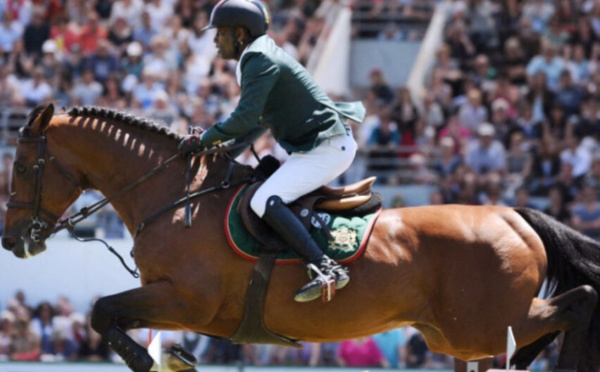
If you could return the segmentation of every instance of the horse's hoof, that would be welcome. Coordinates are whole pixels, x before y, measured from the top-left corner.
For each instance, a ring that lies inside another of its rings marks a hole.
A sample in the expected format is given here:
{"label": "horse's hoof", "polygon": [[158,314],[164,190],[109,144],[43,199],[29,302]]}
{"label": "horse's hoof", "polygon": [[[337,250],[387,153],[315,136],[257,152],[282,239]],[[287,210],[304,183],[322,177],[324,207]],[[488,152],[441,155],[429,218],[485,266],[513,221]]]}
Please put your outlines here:
{"label": "horse's hoof", "polygon": [[154,364],[154,362],[152,358],[149,354],[144,354],[146,355],[140,355],[129,362],[128,366],[132,371],[137,372],[149,372]]}

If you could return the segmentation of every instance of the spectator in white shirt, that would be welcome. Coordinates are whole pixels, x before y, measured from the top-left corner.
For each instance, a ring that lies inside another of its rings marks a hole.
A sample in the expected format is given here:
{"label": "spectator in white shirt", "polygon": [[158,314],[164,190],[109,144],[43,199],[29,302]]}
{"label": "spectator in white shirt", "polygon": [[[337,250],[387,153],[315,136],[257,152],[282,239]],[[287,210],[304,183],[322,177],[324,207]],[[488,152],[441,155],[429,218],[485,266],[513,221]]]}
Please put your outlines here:
{"label": "spectator in white shirt", "polygon": [[78,100],[83,105],[92,105],[96,104],[96,100],[101,96],[103,92],[103,88],[101,84],[95,80],[94,71],[90,68],[85,68],[82,74],[81,81],[74,86],[73,93],[74,98]]}
{"label": "spectator in white shirt", "polygon": [[14,44],[16,40],[22,37],[23,31],[23,27],[17,22],[13,22],[12,17],[9,11],[5,11],[2,15],[2,21],[0,24],[0,50],[6,53],[12,52]]}
{"label": "spectator in white shirt", "polygon": [[41,104],[45,100],[52,96],[52,89],[46,80],[44,76],[44,71],[42,67],[36,67],[33,72],[31,78],[23,83],[21,87],[21,92],[24,99],[25,99],[28,106],[35,106]]}

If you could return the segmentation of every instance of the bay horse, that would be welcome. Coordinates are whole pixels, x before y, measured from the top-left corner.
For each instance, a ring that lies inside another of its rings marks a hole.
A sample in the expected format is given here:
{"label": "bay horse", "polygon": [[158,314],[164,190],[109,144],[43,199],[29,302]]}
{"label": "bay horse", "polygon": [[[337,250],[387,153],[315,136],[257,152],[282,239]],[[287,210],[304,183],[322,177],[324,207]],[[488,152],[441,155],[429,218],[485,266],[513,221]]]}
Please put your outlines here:
{"label": "bay horse", "polygon": [[[600,315],[596,305],[600,281],[600,244],[536,211],[503,207],[447,205],[388,209],[381,211],[362,257],[348,265],[353,281],[330,302],[295,303],[292,293],[307,280],[303,265],[275,265],[264,305],[265,328],[291,339],[313,342],[330,342],[360,337],[410,325],[422,332],[430,349],[468,361],[504,353],[507,327],[511,325],[519,348],[510,364],[524,369],[547,344],[563,333],[557,370],[599,371],[600,364]],[[208,193],[192,201],[192,228],[184,228],[184,206],[161,214],[136,234],[139,224],[168,203],[186,196],[186,161],[178,157],[159,172],[123,192],[125,187],[176,155],[180,137],[147,120],[104,109],[76,108],[55,114],[52,104],[34,110],[20,132],[2,245],[20,259],[40,254],[58,219],[84,190],[95,189],[113,198],[111,202],[134,238],[134,257],[141,274],[141,287],[99,299],[93,309],[92,326],[135,372],[147,372],[153,363],[146,350],[124,333],[133,328],[187,330],[228,339],[237,328],[243,315],[245,290],[255,263],[241,258],[228,248],[223,222],[227,204],[235,190],[231,188]],[[200,156],[191,187],[193,192],[219,185],[230,171],[236,180],[251,172],[251,168],[236,163],[224,155]],[[537,297],[546,278],[552,291],[547,297]]]}

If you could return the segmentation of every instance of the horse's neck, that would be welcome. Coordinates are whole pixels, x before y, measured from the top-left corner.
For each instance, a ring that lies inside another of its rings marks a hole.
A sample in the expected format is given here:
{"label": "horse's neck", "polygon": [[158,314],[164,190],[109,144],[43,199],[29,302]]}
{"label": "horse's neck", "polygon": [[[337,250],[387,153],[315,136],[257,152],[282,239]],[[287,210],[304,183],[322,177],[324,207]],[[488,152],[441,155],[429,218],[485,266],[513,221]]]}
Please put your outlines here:
{"label": "horse's neck", "polygon": [[[108,198],[118,194],[125,188],[135,182],[167,159],[176,154],[176,141],[165,136],[138,128],[130,128],[124,124],[106,123],[101,131],[97,124],[71,126],[57,148],[66,154],[56,154],[58,159],[68,155],[76,168],[84,175],[88,188],[98,190]],[[167,200],[175,199],[176,194],[180,194],[185,178],[185,169],[182,161],[175,161],[167,167],[130,190],[110,201],[130,231],[146,217],[164,205]]]}

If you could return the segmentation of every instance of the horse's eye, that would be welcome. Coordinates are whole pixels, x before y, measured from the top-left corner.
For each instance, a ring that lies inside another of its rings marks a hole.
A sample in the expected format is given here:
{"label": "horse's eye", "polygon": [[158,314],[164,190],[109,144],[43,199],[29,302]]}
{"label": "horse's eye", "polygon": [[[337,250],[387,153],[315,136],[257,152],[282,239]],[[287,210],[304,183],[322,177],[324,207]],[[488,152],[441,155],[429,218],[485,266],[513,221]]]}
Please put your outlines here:
{"label": "horse's eye", "polygon": [[25,165],[18,163],[16,164],[15,165],[15,169],[18,174],[25,174],[27,170],[27,167]]}

